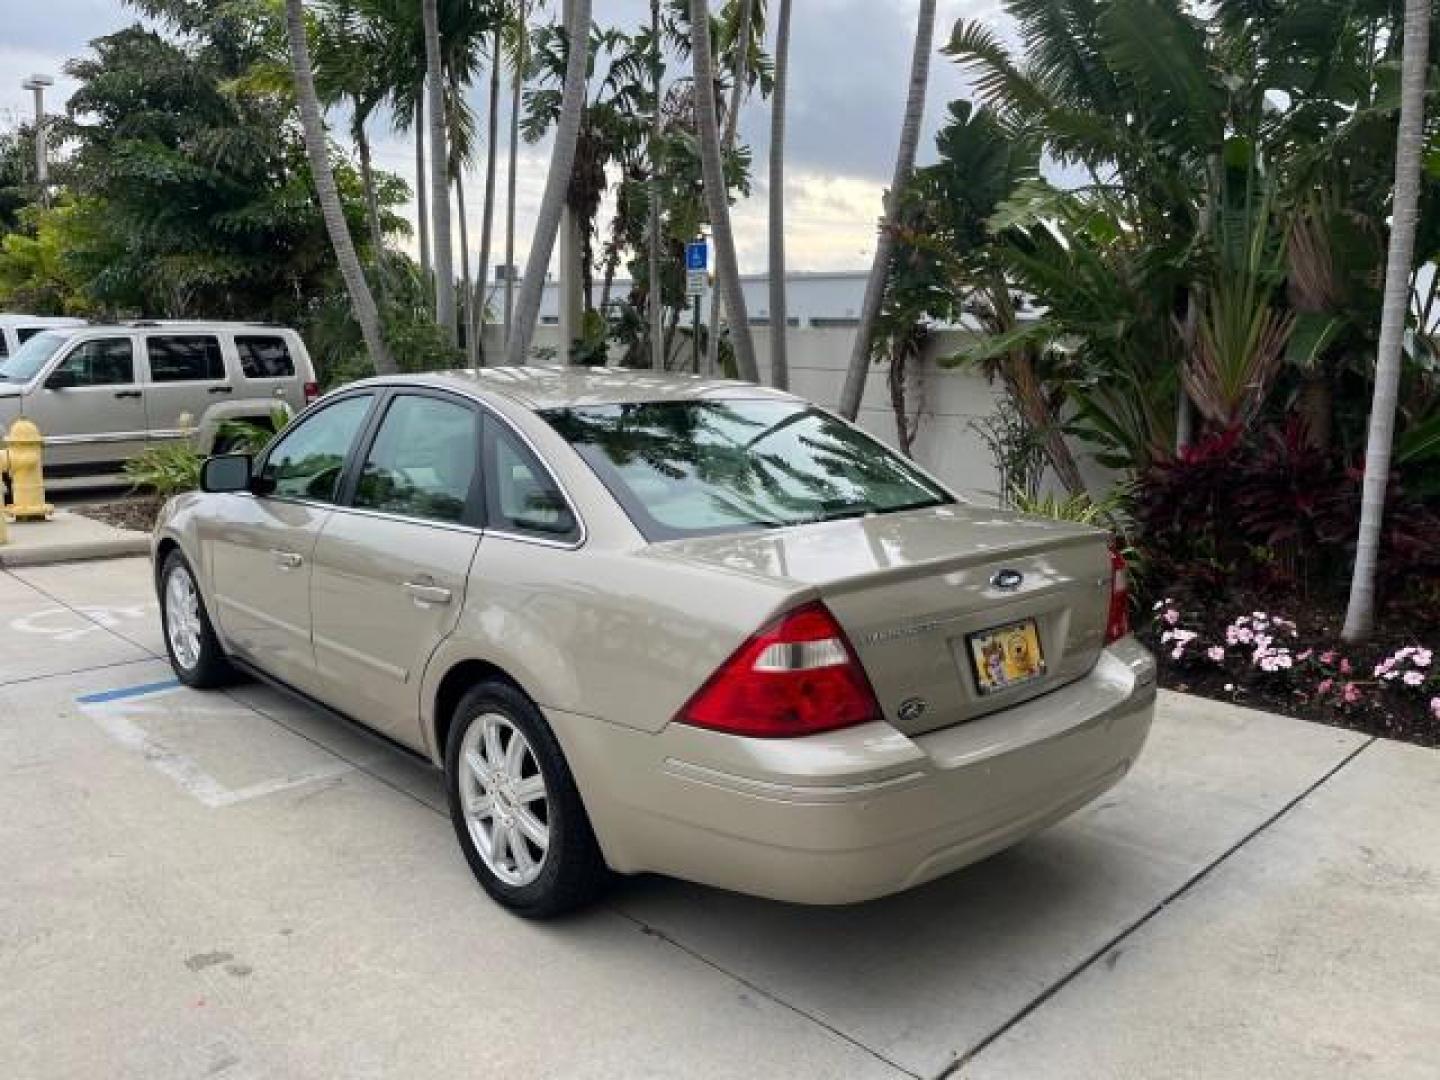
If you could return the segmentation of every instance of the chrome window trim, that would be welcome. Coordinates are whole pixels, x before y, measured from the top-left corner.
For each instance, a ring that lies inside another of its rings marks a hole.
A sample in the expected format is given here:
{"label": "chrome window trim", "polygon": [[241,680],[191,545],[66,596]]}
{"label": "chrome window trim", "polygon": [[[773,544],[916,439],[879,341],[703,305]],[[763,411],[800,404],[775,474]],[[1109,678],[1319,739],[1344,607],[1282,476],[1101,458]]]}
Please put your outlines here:
{"label": "chrome window trim", "polygon": [[[493,417],[518,438],[530,451],[560,492],[579,527],[579,535],[573,540],[562,541],[497,529],[442,522],[316,500],[274,495],[262,496],[270,500],[337,512],[348,512],[440,528],[478,533],[481,537],[488,536],[563,550],[578,550],[590,539],[588,527],[569,491],[529,436],[496,410],[480,395],[460,387],[433,387],[425,383],[368,381],[353,387],[356,393],[403,392],[408,388],[441,390],[472,401],[486,416]],[[339,398],[325,395],[298,413],[286,427],[276,434],[265,454],[254,459],[260,465],[287,432],[298,426],[317,406],[337,404]],[[252,493],[234,493],[256,498]]]}

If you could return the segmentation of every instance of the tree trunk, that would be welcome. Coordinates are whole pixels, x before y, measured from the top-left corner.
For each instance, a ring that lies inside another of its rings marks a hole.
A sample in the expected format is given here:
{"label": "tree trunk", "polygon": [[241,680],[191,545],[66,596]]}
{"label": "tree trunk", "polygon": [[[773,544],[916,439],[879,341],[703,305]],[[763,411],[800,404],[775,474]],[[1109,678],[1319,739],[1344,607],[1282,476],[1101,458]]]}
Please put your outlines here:
{"label": "tree trunk", "polygon": [[[713,56],[711,49],[708,5],[706,0],[690,0],[692,61],[698,141],[704,180],[704,188],[716,249],[716,267],[733,331],[732,336],[739,378],[756,383],[759,379],[747,309],[740,280],[729,213],[728,190],[724,174],[716,110]],[[922,0],[930,5],[933,13],[933,0]]]}
{"label": "tree trunk", "polygon": [[557,126],[550,165],[534,236],[517,300],[517,310],[507,346],[507,364],[522,365],[531,345],[537,321],[546,275],[554,248],[575,159],[575,152],[587,97],[587,74],[591,16],[591,0],[572,0],[573,4],[568,30],[569,46],[560,118]]}
{"label": "tree trunk", "polygon": [[[735,80],[732,87],[722,144],[723,154],[727,155],[733,151],[737,135],[739,113],[742,106],[748,78],[749,44],[751,23],[753,15],[753,0],[742,0],[737,26],[736,39],[737,55]],[[718,369],[719,343],[719,322],[721,315],[721,289],[712,292],[710,315],[710,334],[707,346],[707,374],[715,374]]]}
{"label": "tree trunk", "polygon": [[430,276],[433,270],[430,245],[430,221],[426,158],[424,91],[423,82],[416,95],[413,126],[415,139],[417,220],[417,234],[422,274],[428,291]]}
{"label": "tree trunk", "polygon": [[494,213],[496,198],[496,175],[498,154],[500,73],[503,51],[503,22],[494,30],[487,137],[488,142],[481,245],[478,295],[474,297],[474,306],[469,324],[471,333],[477,343],[479,360],[484,361],[483,335],[487,311],[487,299],[492,247]]}
{"label": "tree trunk", "polygon": [[1334,408],[1332,383],[1328,372],[1322,368],[1302,376],[1296,402],[1296,410],[1304,423],[1306,446],[1328,453],[1333,443],[1333,424]]}
{"label": "tree trunk", "polygon": [[853,422],[858,413],[870,365],[874,328],[884,297],[893,245],[893,226],[902,190],[911,175],[918,146],[927,87],[937,0],[921,0],[911,66],[909,88],[892,183],[886,195],[884,217],[878,233],[875,253],[865,291],[861,314],[839,405],[840,414]]}
{"label": "tree trunk", "polygon": [[458,168],[454,179],[459,237],[461,268],[460,310],[461,322],[465,327],[465,350],[467,365],[473,369],[478,366],[478,353],[473,331],[472,311],[474,303],[474,296],[469,253],[469,240],[463,177],[462,173]]}
{"label": "tree trunk", "polygon": [[1408,314],[1417,214],[1421,156],[1423,148],[1430,0],[1406,0],[1401,75],[1401,105],[1396,147],[1395,182],[1375,382],[1365,461],[1360,525],[1348,607],[1341,637],[1348,642],[1360,642],[1369,636],[1374,625],[1376,583],[1402,361],[1401,348]]}
{"label": "tree trunk", "polygon": [[445,88],[438,20],[438,0],[422,0],[426,63],[426,88],[428,112],[431,204],[433,227],[432,239],[435,277],[436,319],[444,341],[454,345],[457,339],[455,279],[452,250]]}
{"label": "tree trunk", "polygon": [[354,131],[360,162],[366,209],[367,223],[373,250],[373,259],[376,269],[376,282],[382,307],[388,304],[387,285],[388,268],[386,264],[386,250],[383,232],[380,221],[370,145],[363,122],[356,122]]}
{"label": "tree trunk", "polygon": [[396,369],[383,337],[378,310],[365,278],[344,214],[328,155],[328,140],[322,123],[320,107],[314,82],[304,20],[303,0],[286,0],[286,22],[291,62],[311,172],[322,214],[351,303],[376,372],[380,374],[393,374]]}
{"label": "tree trunk", "polygon": [[519,0],[516,8],[518,41],[513,73],[507,175],[507,207],[505,257],[506,275],[504,295],[503,328],[504,348],[508,355],[513,316],[517,180],[521,99],[523,91],[525,60],[528,50],[524,38],[528,31],[526,0]]}
{"label": "tree trunk", "polygon": [[661,237],[661,185],[656,151],[663,136],[662,97],[662,72],[660,0],[651,0],[651,26],[653,50],[651,58],[653,106],[649,150],[651,175],[649,185],[649,213],[647,235],[649,283],[647,307],[652,370],[664,371],[666,359],[663,331],[663,296],[660,253]]}
{"label": "tree trunk", "polygon": [[785,153],[788,64],[791,12],[791,0],[779,0],[774,58],[774,80],[772,92],[772,120],[769,168],[769,279],[771,361],[771,384],[780,390],[788,389],[788,316],[785,242]]}

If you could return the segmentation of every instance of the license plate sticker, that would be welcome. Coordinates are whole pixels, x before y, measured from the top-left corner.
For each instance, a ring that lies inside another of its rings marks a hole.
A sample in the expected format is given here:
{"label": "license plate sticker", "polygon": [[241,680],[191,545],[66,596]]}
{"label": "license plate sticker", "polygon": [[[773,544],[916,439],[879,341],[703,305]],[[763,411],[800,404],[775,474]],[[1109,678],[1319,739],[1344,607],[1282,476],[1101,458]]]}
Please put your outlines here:
{"label": "license plate sticker", "polygon": [[1046,668],[1035,619],[1027,619],[967,635],[967,645],[981,696],[997,693],[1037,679],[1045,673]]}

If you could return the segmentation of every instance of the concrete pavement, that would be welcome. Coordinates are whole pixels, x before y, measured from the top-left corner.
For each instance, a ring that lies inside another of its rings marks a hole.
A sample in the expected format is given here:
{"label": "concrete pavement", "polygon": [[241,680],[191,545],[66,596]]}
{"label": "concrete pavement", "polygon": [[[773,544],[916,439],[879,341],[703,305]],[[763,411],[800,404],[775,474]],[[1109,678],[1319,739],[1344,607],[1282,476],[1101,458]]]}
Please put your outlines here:
{"label": "concrete pavement", "polygon": [[548,926],[505,916],[479,891],[454,844],[436,775],[386,743],[253,684],[202,695],[171,685],[143,559],[0,572],[0,1000],[0,1075],[22,1077],[346,1076],[691,1077],[1434,1076],[1440,1014],[1440,847],[1429,828],[1440,810],[1440,755],[1272,715],[1166,694],[1152,742],[1135,773],[1106,798],[1062,825],[985,863],[903,896],[843,910],[787,907],[657,878],[623,881],[597,910]]}

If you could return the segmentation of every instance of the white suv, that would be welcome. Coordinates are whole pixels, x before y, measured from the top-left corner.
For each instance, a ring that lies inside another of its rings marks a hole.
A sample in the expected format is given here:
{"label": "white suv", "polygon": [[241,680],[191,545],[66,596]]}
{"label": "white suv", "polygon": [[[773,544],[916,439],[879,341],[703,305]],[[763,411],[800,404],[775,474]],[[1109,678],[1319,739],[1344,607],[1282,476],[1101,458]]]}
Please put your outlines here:
{"label": "white suv", "polygon": [[124,325],[60,327],[39,331],[0,364],[0,428],[22,415],[35,421],[45,439],[46,481],[88,481],[120,475],[125,461],[148,447],[190,438],[203,454],[225,449],[221,425],[228,420],[247,420],[267,424],[279,404],[296,413],[319,395],[311,359],[299,335],[293,330],[258,324],[199,322],[138,322]]}

